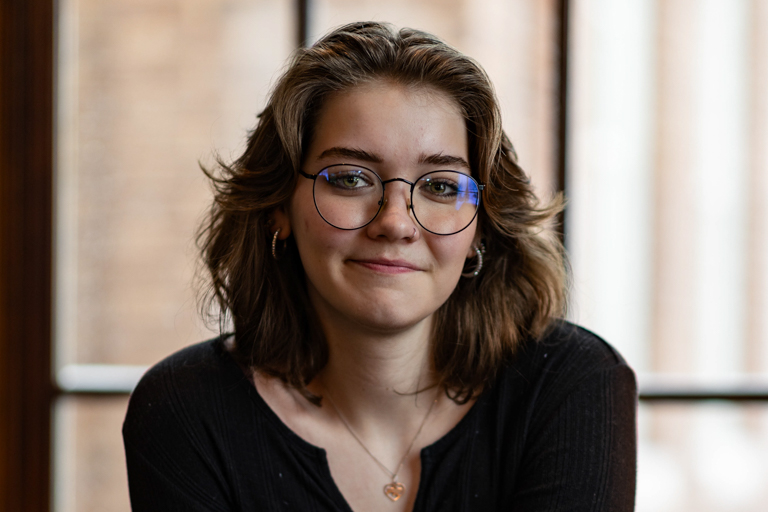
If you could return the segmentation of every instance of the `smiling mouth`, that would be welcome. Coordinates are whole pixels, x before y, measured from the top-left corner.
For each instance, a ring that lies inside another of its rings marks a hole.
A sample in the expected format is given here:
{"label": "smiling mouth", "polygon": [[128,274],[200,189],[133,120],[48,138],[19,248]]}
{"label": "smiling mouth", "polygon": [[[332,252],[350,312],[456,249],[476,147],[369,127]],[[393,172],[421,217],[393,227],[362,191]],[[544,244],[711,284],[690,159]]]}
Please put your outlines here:
{"label": "smiling mouth", "polygon": [[393,260],[372,259],[368,260],[349,260],[350,262],[376,272],[387,274],[397,274],[421,271],[421,269],[415,265],[406,261],[400,260]]}

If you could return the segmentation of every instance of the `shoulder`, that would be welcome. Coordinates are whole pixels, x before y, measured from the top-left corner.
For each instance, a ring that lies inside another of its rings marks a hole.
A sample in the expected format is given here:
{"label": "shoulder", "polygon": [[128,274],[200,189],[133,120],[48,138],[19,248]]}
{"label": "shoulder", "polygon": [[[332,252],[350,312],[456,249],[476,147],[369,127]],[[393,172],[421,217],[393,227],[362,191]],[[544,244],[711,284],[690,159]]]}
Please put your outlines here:
{"label": "shoulder", "polygon": [[636,401],[637,389],[634,372],[617,350],[599,336],[583,328],[563,320],[556,320],[539,340],[527,340],[521,347],[512,363],[507,367],[500,380],[502,387],[524,388],[536,402],[554,404],[577,392],[591,396],[609,394],[630,401]]}
{"label": "shoulder", "polygon": [[159,428],[177,426],[182,429],[191,428],[193,423],[203,421],[207,417],[216,415],[224,405],[224,401],[243,397],[243,390],[247,390],[247,380],[226,351],[220,337],[184,348],[161,361],[147,371],[131,395],[123,429],[126,439],[139,439],[143,433],[156,433]]}
{"label": "shoulder", "polygon": [[219,338],[182,349],[155,365],[143,376],[131,396],[123,426],[123,434],[132,510],[231,510],[231,504],[237,502],[238,478],[235,468],[243,463],[239,455],[253,445],[252,394],[253,386],[228,353]]}
{"label": "shoulder", "polygon": [[636,422],[637,390],[634,373],[617,350],[594,333],[564,321],[556,321],[540,339],[528,341],[521,346],[516,357],[501,376],[496,387],[497,407],[495,421],[502,426],[506,437],[514,440],[504,453],[511,477],[515,482],[514,495],[515,510],[584,510],[587,505],[592,510],[631,510],[634,498],[636,458]]}
{"label": "shoulder", "polygon": [[622,367],[629,368],[628,364],[616,349],[596,334],[584,328],[563,320],[555,320],[541,338],[537,340],[529,340],[521,346],[521,350],[513,364],[529,364],[535,369],[540,369],[548,371],[569,372],[583,375],[590,372]]}
{"label": "shoulder", "polygon": [[536,344],[536,351],[543,359],[553,358],[554,364],[560,364],[584,371],[617,367],[628,367],[627,363],[618,351],[606,341],[592,332],[584,328],[563,320],[558,320],[553,322],[549,329]]}
{"label": "shoulder", "polygon": [[150,368],[142,377],[131,395],[131,407],[145,406],[149,407],[152,400],[160,400],[165,401],[182,398],[179,394],[193,394],[201,388],[205,389],[221,380],[224,363],[221,342],[218,338],[187,347],[167,357]]}

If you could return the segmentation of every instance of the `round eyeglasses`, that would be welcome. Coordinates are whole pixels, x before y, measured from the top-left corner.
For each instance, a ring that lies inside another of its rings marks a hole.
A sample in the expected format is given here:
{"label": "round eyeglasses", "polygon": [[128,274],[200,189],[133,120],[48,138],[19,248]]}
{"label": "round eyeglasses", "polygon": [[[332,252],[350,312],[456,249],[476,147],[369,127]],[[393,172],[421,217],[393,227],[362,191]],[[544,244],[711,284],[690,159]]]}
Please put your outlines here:
{"label": "round eyeglasses", "polygon": [[399,178],[383,181],[375,172],[362,166],[347,164],[334,164],[315,174],[309,174],[299,170],[301,175],[314,181],[313,190],[314,203],[319,214],[331,226],[344,230],[360,229],[373,221],[384,205],[386,183],[400,181],[410,185],[410,201],[409,208],[417,222],[428,232],[439,235],[451,235],[466,229],[477,215],[484,186],[468,175],[457,171],[443,170],[433,171],[423,175],[414,182]]}

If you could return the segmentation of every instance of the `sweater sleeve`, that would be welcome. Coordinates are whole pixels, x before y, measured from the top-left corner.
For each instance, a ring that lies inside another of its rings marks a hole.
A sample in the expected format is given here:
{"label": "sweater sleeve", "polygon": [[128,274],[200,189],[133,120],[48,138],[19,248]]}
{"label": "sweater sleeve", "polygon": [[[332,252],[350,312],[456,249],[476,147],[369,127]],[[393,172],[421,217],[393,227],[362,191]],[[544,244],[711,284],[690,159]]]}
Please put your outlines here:
{"label": "sweater sleeve", "polygon": [[226,482],[219,462],[220,456],[216,449],[217,441],[200,418],[209,416],[198,410],[211,400],[204,387],[188,389],[197,384],[186,382],[184,372],[177,372],[172,362],[166,360],[151,369],[142,379],[132,394],[123,428],[123,434],[132,510],[136,512],[164,511],[223,512],[233,510]]}
{"label": "sweater sleeve", "polygon": [[[210,512],[231,510],[223,501],[210,482],[201,481],[199,477],[200,471],[193,468],[171,469],[168,465],[158,464],[156,458],[149,454],[142,453],[142,451],[126,441],[125,446],[128,472],[131,507],[133,512],[170,511]],[[185,484],[192,478],[197,478],[199,487],[193,488]],[[171,450],[162,455],[168,456]]]}
{"label": "sweater sleeve", "polygon": [[622,512],[634,510],[636,471],[636,423],[637,389],[634,373],[622,360],[615,364],[596,368],[582,377],[570,388],[554,390],[531,417],[528,430],[529,440],[521,465],[515,496],[515,511],[601,511]]}

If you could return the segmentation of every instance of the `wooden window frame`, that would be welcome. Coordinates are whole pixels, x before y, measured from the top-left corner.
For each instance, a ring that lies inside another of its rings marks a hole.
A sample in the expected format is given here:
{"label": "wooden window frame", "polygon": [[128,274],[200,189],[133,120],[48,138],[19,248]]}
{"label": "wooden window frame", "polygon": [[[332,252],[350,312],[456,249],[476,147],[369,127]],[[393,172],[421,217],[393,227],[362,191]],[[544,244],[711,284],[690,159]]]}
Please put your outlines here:
{"label": "wooden window frame", "polygon": [[52,310],[52,261],[54,34],[54,2],[50,0],[3,0],[0,4],[0,418],[0,510],[48,511],[50,507],[51,410],[54,391],[51,374]]}

